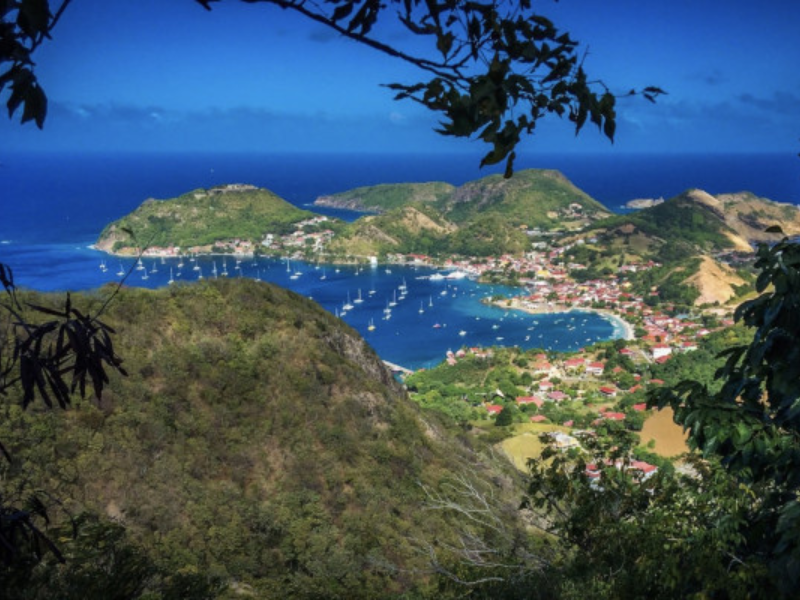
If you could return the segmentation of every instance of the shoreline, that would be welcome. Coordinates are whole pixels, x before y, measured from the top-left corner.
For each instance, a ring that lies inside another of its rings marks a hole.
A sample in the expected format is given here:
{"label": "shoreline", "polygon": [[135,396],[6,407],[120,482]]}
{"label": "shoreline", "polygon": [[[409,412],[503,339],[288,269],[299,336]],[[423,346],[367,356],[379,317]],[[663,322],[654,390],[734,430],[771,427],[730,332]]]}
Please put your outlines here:
{"label": "shoreline", "polygon": [[523,303],[517,298],[486,302],[490,305],[504,309],[518,310],[530,314],[566,314],[576,312],[581,312],[594,313],[600,315],[610,321],[614,327],[615,333],[620,332],[621,336],[615,339],[635,340],[634,326],[623,318],[610,310],[587,307],[582,307],[568,306],[556,304],[544,305],[533,305],[530,303]]}

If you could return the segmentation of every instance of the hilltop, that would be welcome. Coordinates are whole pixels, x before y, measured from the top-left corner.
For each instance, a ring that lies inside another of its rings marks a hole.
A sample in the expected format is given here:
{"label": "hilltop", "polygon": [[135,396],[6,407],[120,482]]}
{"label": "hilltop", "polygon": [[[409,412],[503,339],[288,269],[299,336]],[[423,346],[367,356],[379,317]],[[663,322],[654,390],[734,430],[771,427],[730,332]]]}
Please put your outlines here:
{"label": "hilltop", "polygon": [[[209,573],[261,597],[318,597],[371,598],[424,592],[431,582],[429,544],[442,544],[437,559],[447,565],[447,545],[458,546],[462,534],[487,534],[441,510],[425,510],[429,494],[447,482],[462,481],[493,496],[499,519],[513,528],[519,493],[509,466],[476,452],[476,442],[419,410],[362,338],[352,329],[308,299],[278,287],[244,278],[174,286],[156,291],[125,288],[115,300],[105,320],[117,330],[115,341],[130,376],[113,378],[100,405],[86,401],[67,413],[13,410],[0,422],[0,438],[22,468],[4,476],[11,487],[22,480],[60,500],[73,516],[87,510],[125,525],[132,539],[169,573]],[[96,310],[104,295],[75,296],[73,302]],[[36,304],[52,302],[55,298],[36,296]]]}
{"label": "hilltop", "polygon": [[[118,253],[134,253],[138,246],[166,248],[175,247],[183,249],[192,248],[199,252],[210,252],[216,243],[235,240],[251,251],[270,233],[278,235],[291,231],[294,224],[314,216],[311,212],[299,209],[268,190],[241,184],[232,184],[208,189],[197,189],[168,200],[148,199],[131,213],[103,228],[96,245],[101,250]],[[124,229],[132,231],[137,239],[132,238]]]}
{"label": "hilltop", "polygon": [[576,187],[557,171],[529,169],[516,172],[512,180],[493,175],[455,187],[444,184],[400,184],[362,188],[318,199],[320,204],[382,213],[377,216],[363,217],[343,230],[332,251],[347,254],[419,253],[441,254],[450,253],[477,256],[523,252],[529,247],[531,233],[576,230],[610,215],[610,211]]}
{"label": "hilltop", "polygon": [[690,303],[724,303],[736,298],[741,288],[751,280],[752,274],[745,266],[758,242],[780,240],[781,234],[767,233],[766,229],[773,225],[781,225],[785,235],[800,235],[800,209],[793,205],[776,202],[747,193],[712,195],[701,190],[691,189],[665,201],[630,214],[618,215],[593,223],[583,232],[564,239],[565,243],[581,242],[581,246],[572,248],[568,253],[569,259],[590,267],[577,275],[585,280],[604,272],[615,271],[620,264],[636,265],[656,261],[660,266],[644,274],[631,271],[628,276],[637,291],[645,294],[655,285],[663,297]]}
{"label": "hilltop", "polygon": [[453,185],[442,182],[386,184],[360,187],[350,190],[330,195],[318,197],[314,202],[314,206],[321,206],[339,208],[364,212],[382,213],[394,208],[398,208],[414,202],[436,203],[451,195],[455,189]]}

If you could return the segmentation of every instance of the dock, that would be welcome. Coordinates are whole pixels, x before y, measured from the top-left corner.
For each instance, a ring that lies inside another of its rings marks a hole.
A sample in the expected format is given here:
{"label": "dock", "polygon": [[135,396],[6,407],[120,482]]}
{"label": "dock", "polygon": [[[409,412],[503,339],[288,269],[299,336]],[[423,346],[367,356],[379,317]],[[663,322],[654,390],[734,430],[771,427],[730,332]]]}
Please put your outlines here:
{"label": "dock", "polygon": [[404,375],[408,375],[413,373],[413,371],[404,367],[398,365],[386,360],[381,361],[392,371],[397,373],[401,373]]}

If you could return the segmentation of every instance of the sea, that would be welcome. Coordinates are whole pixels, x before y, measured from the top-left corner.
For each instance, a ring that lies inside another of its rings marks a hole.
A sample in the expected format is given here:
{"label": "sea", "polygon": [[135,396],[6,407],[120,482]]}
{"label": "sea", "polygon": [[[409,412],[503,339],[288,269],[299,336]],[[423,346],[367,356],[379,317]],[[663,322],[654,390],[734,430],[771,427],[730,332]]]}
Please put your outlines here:
{"label": "sea", "polygon": [[[168,199],[194,189],[229,183],[248,183],[269,189],[293,204],[307,209],[318,196],[381,183],[444,181],[457,185],[497,172],[478,168],[479,157],[471,155],[247,154],[94,154],[0,154],[0,261],[12,267],[17,286],[44,291],[91,290],[119,279],[118,273],[127,271],[132,264],[92,249],[104,225],[130,212],[148,198]],[[516,294],[519,290],[480,284],[467,280],[429,279],[437,270],[421,267],[324,265],[272,259],[234,261],[230,256],[224,266],[231,277],[250,277],[272,282],[314,299],[332,313],[341,315],[346,302],[354,306],[341,317],[363,335],[383,359],[411,369],[430,367],[441,362],[447,351],[464,347],[501,345],[569,351],[624,334],[619,323],[594,313],[532,315],[485,305],[481,300],[487,296]],[[553,155],[535,154],[518,161],[516,168],[547,168],[560,170],[574,184],[615,212],[624,212],[626,201],[637,198],[669,198],[689,188],[699,188],[713,194],[746,191],[780,202],[800,204],[800,159],[790,153],[783,154]],[[183,285],[223,271],[222,257],[204,257],[178,268],[177,260],[146,260],[143,271],[134,270],[125,284],[151,288],[166,286],[170,278]],[[336,209],[313,210],[352,221],[360,214]],[[384,311],[388,303],[395,303],[387,320]]]}

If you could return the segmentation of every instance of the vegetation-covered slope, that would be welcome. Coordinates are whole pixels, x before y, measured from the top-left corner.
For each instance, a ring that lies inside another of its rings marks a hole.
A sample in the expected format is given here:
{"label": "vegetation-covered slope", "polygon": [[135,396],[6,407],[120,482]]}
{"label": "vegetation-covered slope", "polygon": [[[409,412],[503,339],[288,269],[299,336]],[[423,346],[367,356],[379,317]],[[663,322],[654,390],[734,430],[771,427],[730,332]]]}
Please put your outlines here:
{"label": "vegetation-covered slope", "polygon": [[367,212],[383,212],[417,202],[433,203],[450,196],[455,188],[450,184],[442,182],[421,183],[385,184],[361,187],[327,196],[318,197],[314,204],[320,206],[327,206]]}
{"label": "vegetation-covered slope", "polygon": [[[213,188],[208,190],[198,189],[169,200],[147,200],[132,213],[108,225],[101,233],[97,246],[102,250],[118,252],[135,251],[136,244],[159,247],[176,246],[181,248],[211,246],[217,241],[239,239],[258,244],[266,233],[284,233],[290,231],[292,224],[312,216],[310,212],[299,209],[268,190],[244,185],[232,185]],[[121,229],[130,229],[136,235],[136,241]]]}
{"label": "vegetation-covered slope", "polygon": [[307,299],[277,287],[248,280],[216,281],[152,291],[127,289],[114,302],[107,320],[117,329],[117,350],[126,360],[129,378],[114,377],[99,407],[87,402],[67,413],[25,412],[11,404],[0,424],[0,438],[16,459],[4,476],[10,487],[23,480],[57,498],[74,514],[86,509],[119,520],[157,563],[171,573],[207,573],[254,588],[257,597],[378,597],[425,589],[429,582],[427,542],[458,544],[458,532],[486,533],[447,517],[444,511],[426,510],[424,489],[467,473],[471,481],[492,476],[495,496],[509,482],[444,428],[424,419],[370,348],[354,331]]}
{"label": "vegetation-covered slope", "polygon": [[516,172],[510,180],[497,174],[464,184],[455,190],[453,194],[440,204],[440,208],[449,219],[459,224],[472,222],[488,214],[500,214],[510,226],[515,228],[570,229],[609,215],[610,211],[575,186],[558,171],[550,170],[529,169]]}
{"label": "vegetation-covered slope", "polygon": [[349,254],[382,254],[387,252],[441,254],[484,255],[521,252],[529,247],[526,230],[574,229],[609,215],[609,211],[573,185],[557,171],[525,170],[517,172],[510,181],[494,175],[454,188],[445,184],[401,184],[363,188],[318,200],[329,205],[360,209],[379,208],[385,213],[377,217],[363,217],[347,228],[333,247],[334,252]]}

